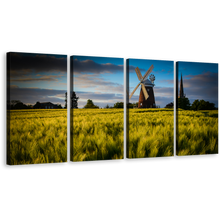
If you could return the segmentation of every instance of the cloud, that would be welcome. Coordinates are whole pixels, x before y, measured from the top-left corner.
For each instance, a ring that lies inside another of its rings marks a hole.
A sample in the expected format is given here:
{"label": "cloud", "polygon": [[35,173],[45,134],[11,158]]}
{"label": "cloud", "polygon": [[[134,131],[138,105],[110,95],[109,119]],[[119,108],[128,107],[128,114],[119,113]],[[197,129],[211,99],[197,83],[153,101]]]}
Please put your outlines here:
{"label": "cloud", "polygon": [[89,88],[91,89],[92,87],[95,91],[106,92],[112,91],[112,93],[123,93],[123,84],[112,82],[101,77],[97,74],[83,74],[81,75],[76,75],[74,79],[74,87],[77,86],[77,88],[84,89]]}
{"label": "cloud", "polygon": [[94,73],[97,74],[110,73],[110,74],[114,73],[118,71],[123,72],[123,65],[116,65],[111,63],[101,64],[97,63],[92,60],[88,60],[80,61],[78,59],[74,59],[73,62],[73,68],[74,74]]}
{"label": "cloud", "polygon": [[64,104],[65,94],[66,90],[57,90],[49,89],[31,88],[27,88],[11,87],[10,90],[10,99],[13,100],[19,100],[25,104],[35,104],[37,101],[42,102],[46,102],[59,103],[64,106],[65,102]]}
{"label": "cloud", "polygon": [[20,88],[16,85],[10,85],[10,89],[16,88]]}
{"label": "cloud", "polygon": [[58,81],[57,76],[59,79],[59,76],[49,75],[51,76],[44,76],[37,78],[30,78],[32,77],[26,78],[19,78],[15,79],[17,78],[13,79],[12,77],[11,81],[24,82],[29,82],[44,81],[56,81],[56,82]]}
{"label": "cloud", "polygon": [[87,102],[88,98],[89,99],[93,100],[94,104],[99,106],[100,107],[104,107],[108,104],[109,106],[113,106],[116,102],[123,102],[124,96],[123,94],[106,93],[96,92],[76,92],[76,96],[80,97],[79,98],[78,102],[78,106],[79,108],[84,107]]}
{"label": "cloud", "polygon": [[[64,106],[65,102],[65,94],[66,90],[41,89],[39,88],[27,88],[11,87],[10,92],[10,99],[13,100],[19,100],[24,103],[27,104],[35,104],[37,101],[42,102],[50,102],[55,103],[53,104],[59,103]],[[76,92],[76,96],[78,96],[79,97],[78,104],[79,107],[84,107],[87,102],[88,99],[92,99],[95,105],[97,105],[100,107],[104,107],[108,104],[109,106],[113,106],[116,102],[123,102],[124,97],[123,94],[104,93],[98,92]]]}
{"label": "cloud", "polygon": [[67,71],[67,56],[55,55],[38,54],[28,53],[10,53],[10,68],[12,76],[16,76],[16,74],[21,74],[25,75],[31,72],[39,73],[40,72],[61,72],[66,73]]}
{"label": "cloud", "polygon": [[190,75],[183,76],[183,81],[184,93],[186,93],[187,97],[192,98],[199,99],[203,99],[207,101],[215,99],[218,99],[219,91],[219,84],[218,77],[219,77],[218,73],[214,73],[209,71],[205,72],[201,73],[203,74],[195,75]]}

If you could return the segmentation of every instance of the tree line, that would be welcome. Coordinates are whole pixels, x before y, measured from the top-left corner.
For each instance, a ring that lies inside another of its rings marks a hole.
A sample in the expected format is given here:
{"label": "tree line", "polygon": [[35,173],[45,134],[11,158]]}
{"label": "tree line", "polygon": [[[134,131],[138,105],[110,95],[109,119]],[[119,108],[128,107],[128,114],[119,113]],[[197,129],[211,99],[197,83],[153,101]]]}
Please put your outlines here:
{"label": "tree line", "polygon": [[198,99],[193,102],[191,106],[189,99],[185,97],[186,98],[178,98],[177,108],[180,108],[186,110],[195,110],[193,111],[202,110],[216,110],[219,108],[216,108],[214,103],[211,103],[207,101],[202,100],[198,100]]}
{"label": "tree line", "polygon": [[[19,100],[9,100],[11,101],[7,101],[7,108],[10,109],[40,109],[41,107],[41,106],[40,102],[37,101],[35,105],[27,105],[22,102]],[[61,104],[57,103],[59,104],[56,104],[56,108],[58,109],[62,109],[62,108]]]}
{"label": "tree line", "polygon": [[[215,110],[219,108],[216,108],[214,103],[211,103],[207,101],[201,100],[195,100],[191,106],[189,99],[187,98],[178,98],[177,108],[180,108],[186,110],[195,110],[193,111],[202,110]],[[27,105],[23,103],[19,100],[12,100],[7,102],[7,108],[10,109],[40,109],[41,107],[40,101],[35,103],[37,104],[33,105]],[[76,97],[76,95],[74,91],[71,96],[71,108],[78,108],[78,101],[79,97]],[[86,105],[82,108],[89,109],[99,109],[100,107],[94,104],[92,100],[88,98]],[[109,108],[124,108],[124,103],[122,102],[116,102],[113,107],[111,107],[107,104],[104,108],[108,109]],[[126,106],[129,108],[137,108],[138,106],[138,102],[136,103],[130,103]],[[166,104],[165,108],[173,108],[174,106],[173,102]],[[56,104],[56,108],[61,109],[62,109],[62,107],[60,103]],[[67,94],[66,92],[65,107],[63,108],[67,108]]]}

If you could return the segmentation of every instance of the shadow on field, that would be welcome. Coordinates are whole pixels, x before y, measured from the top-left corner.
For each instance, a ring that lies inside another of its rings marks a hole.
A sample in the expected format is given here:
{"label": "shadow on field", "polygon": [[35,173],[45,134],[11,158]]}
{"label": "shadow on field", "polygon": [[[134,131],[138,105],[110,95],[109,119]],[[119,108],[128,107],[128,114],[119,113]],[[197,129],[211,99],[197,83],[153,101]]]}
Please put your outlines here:
{"label": "shadow on field", "polygon": [[209,115],[209,117],[218,118],[220,118],[220,114],[212,114],[214,115]]}
{"label": "shadow on field", "polygon": [[165,110],[159,109],[161,110],[146,110],[134,111],[137,113],[147,113],[148,111],[148,113],[161,112],[159,113],[164,112],[173,112],[174,110],[173,109],[169,110],[170,109],[167,110],[163,109]]}
{"label": "shadow on field", "polygon": [[209,117],[218,118],[218,114],[213,114],[209,112],[200,112],[203,113],[205,117]]}

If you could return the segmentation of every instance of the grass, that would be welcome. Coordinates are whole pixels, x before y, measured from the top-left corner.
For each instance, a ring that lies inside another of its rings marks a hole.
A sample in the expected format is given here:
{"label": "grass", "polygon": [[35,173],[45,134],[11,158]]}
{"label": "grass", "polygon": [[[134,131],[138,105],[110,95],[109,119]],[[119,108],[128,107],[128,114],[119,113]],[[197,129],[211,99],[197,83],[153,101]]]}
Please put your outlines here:
{"label": "grass", "polygon": [[[14,165],[19,164],[33,164],[42,163],[67,162],[67,112],[64,108],[60,110],[10,110],[10,121],[8,117],[10,125],[9,137],[7,141],[7,156],[8,164]],[[73,109],[73,128],[71,131],[71,152],[70,157],[72,161],[106,160],[109,159],[123,159],[123,153],[124,138],[123,127],[123,109]],[[159,157],[166,156],[173,156],[174,129],[173,116],[173,110],[167,109],[129,109],[128,127],[127,154],[128,158]],[[206,111],[189,111],[178,109],[177,155],[189,155],[212,154],[218,153],[218,110]]]}

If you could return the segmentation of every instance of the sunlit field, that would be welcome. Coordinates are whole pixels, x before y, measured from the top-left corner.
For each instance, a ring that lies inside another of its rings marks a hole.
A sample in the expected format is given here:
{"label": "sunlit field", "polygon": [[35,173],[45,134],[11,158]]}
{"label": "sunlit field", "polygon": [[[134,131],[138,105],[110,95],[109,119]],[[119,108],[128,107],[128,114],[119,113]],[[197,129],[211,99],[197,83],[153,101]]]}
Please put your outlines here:
{"label": "sunlit field", "polygon": [[[19,164],[29,164],[46,163],[63,162],[67,161],[67,113],[66,109],[61,109],[53,110],[50,109],[46,110],[10,110],[10,139],[7,140],[8,148],[7,155],[8,163],[12,165]],[[124,133],[123,131],[124,123],[123,109],[73,109],[73,120],[71,132],[71,152],[70,157],[72,161],[83,161],[115,159],[123,159]],[[159,157],[173,155],[174,131],[174,118],[172,109],[129,109],[128,126],[128,131],[127,154],[129,158]],[[214,154],[218,153],[218,110],[206,111],[188,111],[179,109],[177,114],[178,118],[177,135],[177,155],[187,155]]]}
{"label": "sunlit field", "polygon": [[33,164],[44,163],[67,162],[67,109],[51,109],[45,110],[41,109],[39,110],[10,110],[10,139],[8,138],[8,142],[7,157],[8,163],[12,165],[21,164]]}
{"label": "sunlit field", "polygon": [[128,158],[135,158],[156,157],[169,156],[173,156],[174,138],[174,113],[173,109],[159,109],[153,108],[155,109],[128,109],[127,144],[127,154]]}
{"label": "sunlit field", "polygon": [[177,116],[178,116],[177,137],[177,155],[181,156],[182,155],[193,155],[210,154],[214,154],[218,153],[218,110],[212,110],[190,111],[178,109]]}
{"label": "sunlit field", "polygon": [[98,160],[119,159],[123,159],[124,137],[124,131],[123,133],[124,125],[124,118],[123,109],[73,109],[71,113],[73,114],[72,122],[71,137],[71,152],[70,159],[73,161],[85,161]]}

